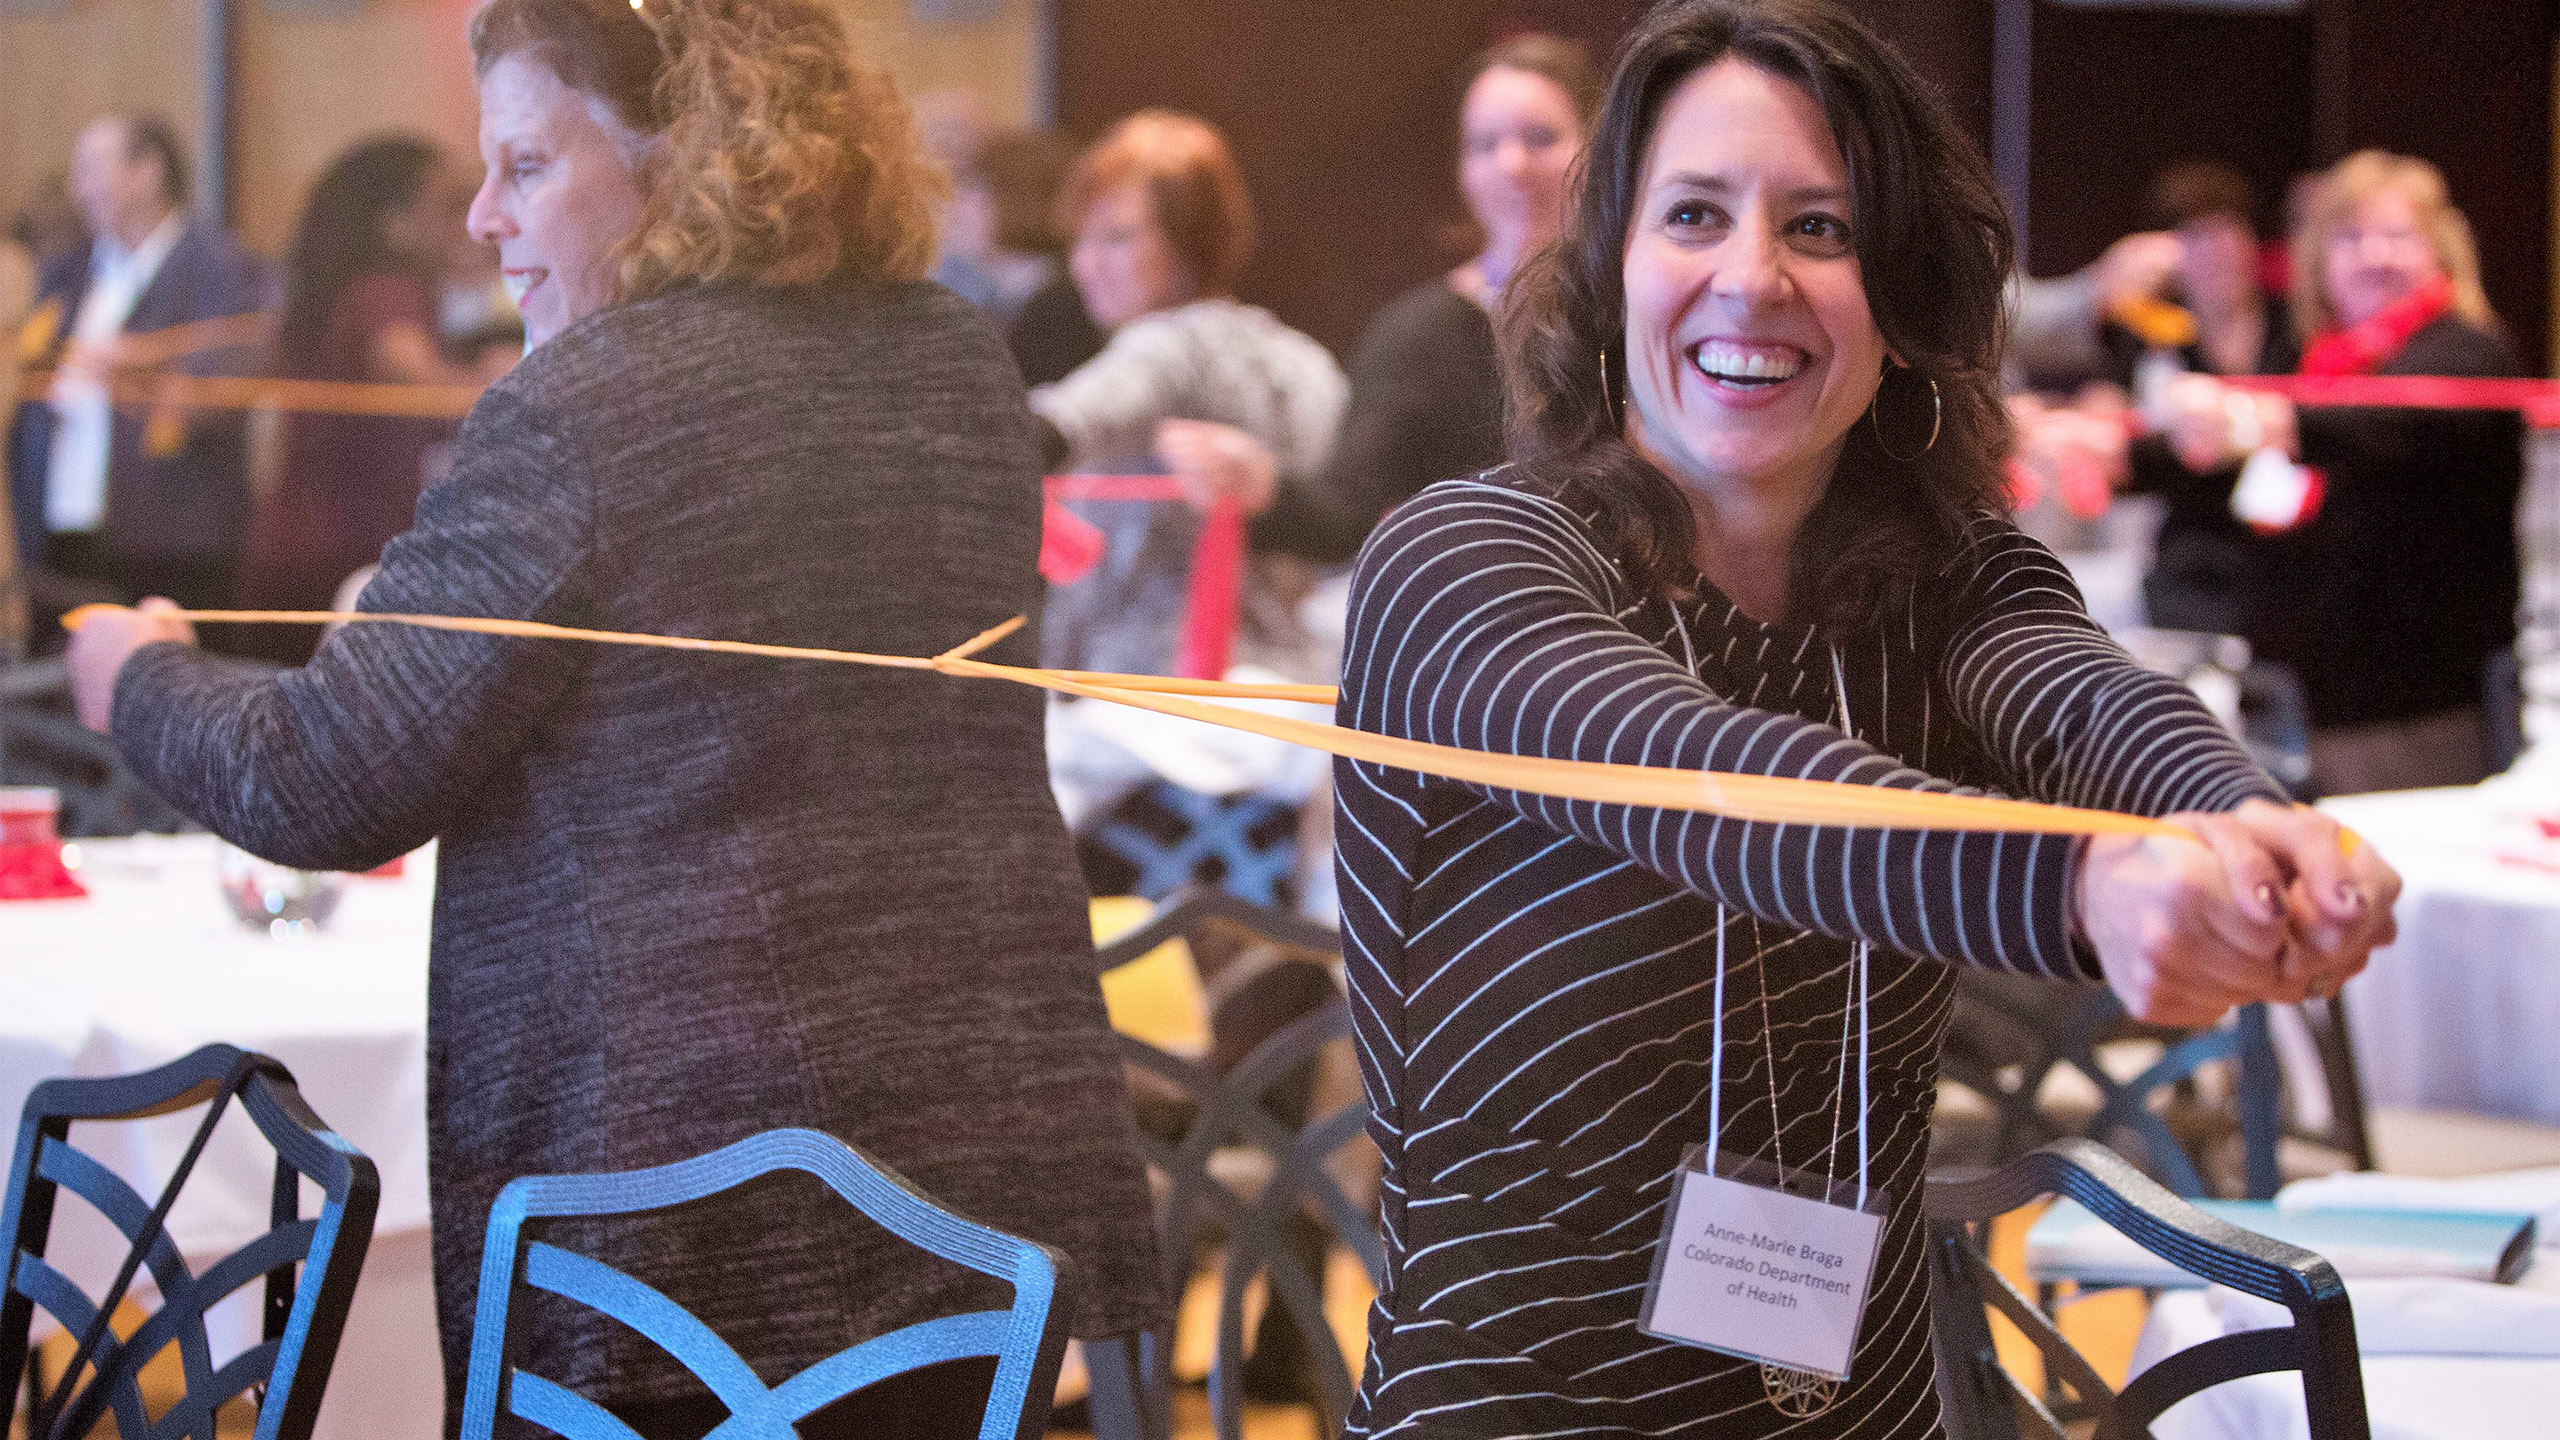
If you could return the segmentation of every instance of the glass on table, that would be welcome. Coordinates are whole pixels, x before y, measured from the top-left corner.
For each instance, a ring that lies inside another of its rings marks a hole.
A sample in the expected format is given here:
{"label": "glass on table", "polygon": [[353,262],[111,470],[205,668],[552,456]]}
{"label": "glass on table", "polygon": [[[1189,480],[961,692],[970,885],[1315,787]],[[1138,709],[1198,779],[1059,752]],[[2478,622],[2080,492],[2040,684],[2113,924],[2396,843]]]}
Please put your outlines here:
{"label": "glass on table", "polygon": [[234,915],[246,928],[265,931],[279,939],[312,934],[325,925],[336,908],[348,881],[343,873],[301,870],[270,862],[224,841],[217,846],[216,865],[219,889]]}

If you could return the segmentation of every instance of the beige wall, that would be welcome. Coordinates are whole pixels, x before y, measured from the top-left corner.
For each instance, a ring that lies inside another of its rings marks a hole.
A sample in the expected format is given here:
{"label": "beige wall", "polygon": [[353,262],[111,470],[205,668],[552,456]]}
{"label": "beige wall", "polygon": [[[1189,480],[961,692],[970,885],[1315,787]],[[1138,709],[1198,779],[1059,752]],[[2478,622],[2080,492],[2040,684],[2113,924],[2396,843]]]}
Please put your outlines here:
{"label": "beige wall", "polygon": [[[307,186],[331,157],[357,138],[397,128],[419,132],[465,154],[471,151],[476,118],[463,33],[472,0],[368,0],[338,18],[271,13],[261,0],[237,0],[233,193],[234,221],[251,247],[271,256],[282,249]],[[191,141],[196,140],[202,0],[71,0],[53,13],[0,15],[0,216],[11,215],[40,176],[65,164],[73,136],[86,117],[111,108],[156,108],[169,114]],[[971,92],[986,115],[998,122],[1027,118],[1036,92],[1038,0],[1005,0],[999,17],[967,25],[923,25],[913,21],[907,0],[834,0],[862,43],[874,48],[911,89],[958,88]]]}

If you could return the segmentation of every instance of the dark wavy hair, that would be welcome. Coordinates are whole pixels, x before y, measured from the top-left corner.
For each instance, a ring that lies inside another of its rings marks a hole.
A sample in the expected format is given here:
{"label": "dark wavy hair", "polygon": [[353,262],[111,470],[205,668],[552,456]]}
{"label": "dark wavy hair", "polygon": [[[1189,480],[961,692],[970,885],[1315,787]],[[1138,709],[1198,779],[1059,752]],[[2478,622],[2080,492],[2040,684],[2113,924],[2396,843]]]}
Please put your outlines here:
{"label": "dark wavy hair", "polygon": [[[2015,254],[2010,219],[1986,163],[1938,98],[1892,49],[1830,0],[1669,0],[1649,13],[1625,43],[1577,177],[1562,236],[1515,277],[1499,325],[1514,429],[1513,457],[1595,512],[1604,538],[1640,590],[1674,598],[1692,589],[1693,512],[1679,487],[1628,447],[1604,390],[1603,363],[1623,387],[1624,249],[1655,124],[1668,97],[1692,74],[1729,55],[1800,86],[1820,105],[1846,163],[1857,259],[1871,311],[1887,344],[1911,369],[1889,370],[1873,416],[1891,436],[1892,459],[1867,420],[1853,426],[1830,486],[1796,537],[1791,568],[1790,616],[1848,630],[1879,622],[1913,582],[1950,558],[1970,520],[2009,509],[2001,472],[2011,433],[1997,383],[2005,331],[2004,288]],[[1935,444],[1920,452],[1930,428],[1929,380],[1937,383],[1944,415]]]}
{"label": "dark wavy hair", "polygon": [[284,306],[275,341],[277,357],[285,375],[310,378],[358,378],[320,376],[328,318],[348,286],[363,275],[391,271],[428,279],[430,267],[423,258],[398,252],[384,235],[383,220],[413,203],[441,156],[434,144],[414,136],[394,135],[362,141],[332,161],[312,189],[286,257]]}

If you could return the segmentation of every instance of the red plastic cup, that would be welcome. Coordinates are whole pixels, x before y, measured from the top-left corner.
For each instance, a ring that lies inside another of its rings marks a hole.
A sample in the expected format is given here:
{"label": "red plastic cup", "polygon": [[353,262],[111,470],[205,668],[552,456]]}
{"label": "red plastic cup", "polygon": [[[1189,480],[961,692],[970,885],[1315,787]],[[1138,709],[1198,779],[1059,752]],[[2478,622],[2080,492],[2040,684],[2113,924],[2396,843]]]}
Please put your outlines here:
{"label": "red plastic cup", "polygon": [[29,846],[58,844],[59,791],[44,787],[0,787],[0,846]]}
{"label": "red plastic cup", "polygon": [[59,794],[54,789],[38,787],[0,787],[0,900],[33,900],[79,898],[87,893],[63,864],[58,830]]}

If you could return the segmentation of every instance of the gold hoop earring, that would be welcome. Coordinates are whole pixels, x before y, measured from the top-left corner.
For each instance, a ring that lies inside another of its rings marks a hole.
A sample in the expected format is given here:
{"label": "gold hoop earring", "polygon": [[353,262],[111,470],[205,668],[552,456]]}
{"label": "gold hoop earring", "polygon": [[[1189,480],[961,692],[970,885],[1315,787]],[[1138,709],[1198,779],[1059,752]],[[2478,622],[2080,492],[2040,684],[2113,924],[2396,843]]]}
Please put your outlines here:
{"label": "gold hoop earring", "polygon": [[1880,408],[1882,388],[1880,384],[1876,397],[1871,402],[1867,417],[1878,448],[1888,458],[1899,463],[1913,463],[1932,449],[1939,437],[1943,419],[1942,396],[1938,382],[1933,378],[1928,378],[1932,400],[1932,425],[1928,439],[1918,452],[1910,455],[1900,455],[1893,452],[1885,442],[1877,415]]}
{"label": "gold hoop earring", "polygon": [[1607,351],[1604,343],[1598,353],[1599,378],[1604,408],[1604,414],[1613,427],[1623,426],[1623,419],[1613,396],[1607,360]]}

